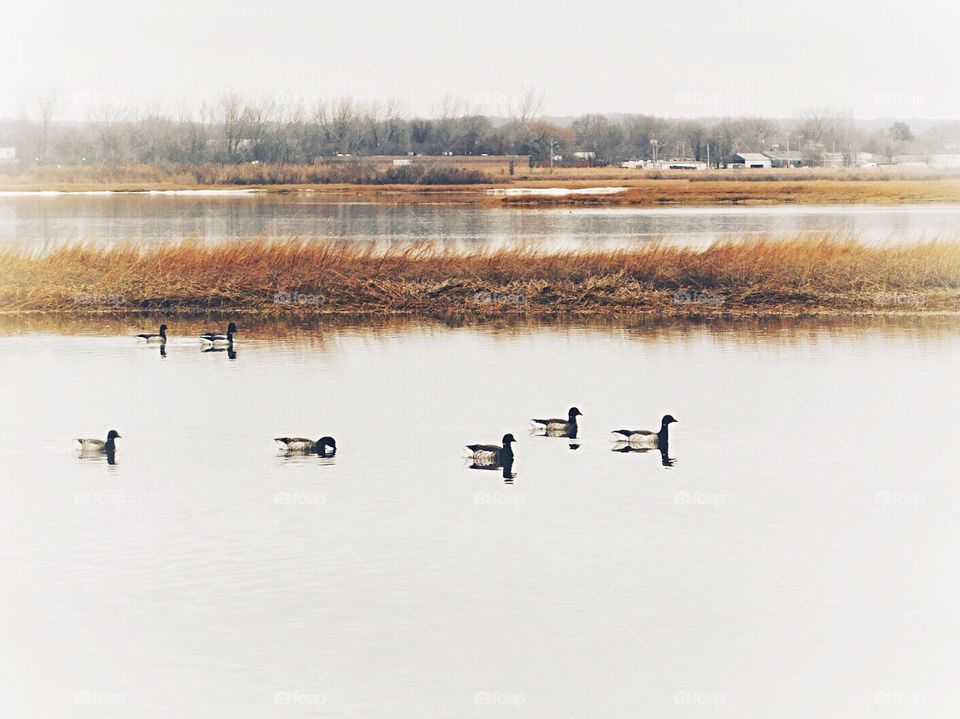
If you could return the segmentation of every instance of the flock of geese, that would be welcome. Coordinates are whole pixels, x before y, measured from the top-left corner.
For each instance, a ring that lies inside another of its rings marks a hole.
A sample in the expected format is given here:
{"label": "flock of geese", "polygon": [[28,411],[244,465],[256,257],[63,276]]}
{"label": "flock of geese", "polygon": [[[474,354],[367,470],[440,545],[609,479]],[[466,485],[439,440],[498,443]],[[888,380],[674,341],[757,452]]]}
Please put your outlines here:
{"label": "flock of geese", "polygon": [[[668,457],[669,437],[669,425],[678,421],[671,414],[662,416],[660,430],[632,429],[621,429],[613,430],[616,440],[614,451],[622,452],[660,450],[664,466],[671,466],[673,461]],[[514,457],[513,444],[518,442],[512,433],[506,433],[501,440],[501,444],[474,444],[466,445],[472,460],[471,469],[502,470],[504,478],[512,480]],[[281,451],[292,454],[315,454],[321,457],[334,457],[337,450],[336,442],[333,437],[324,436],[316,440],[302,437],[279,437],[274,439]],[[535,418],[531,420],[534,429],[543,436],[577,440],[579,431],[578,417],[584,416],[576,406],[568,409],[567,418]],[[116,441],[122,437],[116,430],[110,429],[105,440],[86,438],[75,440],[82,454],[105,454],[112,465],[117,448]],[[225,345],[232,350],[237,329],[235,322],[230,322],[225,333],[207,332],[199,335],[201,342],[210,346]],[[160,343],[162,349],[167,340],[167,324],[161,324],[157,333],[141,333],[135,336],[149,343]],[[570,444],[571,449],[576,449],[579,445]]]}
{"label": "flock of geese", "polygon": [[[668,456],[669,444],[669,425],[678,422],[672,415],[668,414],[662,417],[659,431],[640,429],[623,429],[613,430],[616,440],[613,450],[619,452],[646,452],[659,449],[664,466],[672,466],[674,460]],[[502,469],[504,478],[509,479],[513,478],[512,467],[515,455],[512,445],[518,441],[511,432],[503,436],[500,445],[488,444],[475,444],[467,445],[467,449],[471,452],[472,462],[471,468],[480,469]],[[537,417],[531,420],[534,430],[542,436],[562,438],[573,440],[578,438],[579,428],[577,418],[584,415],[577,407],[572,407],[568,410],[567,419],[557,418],[542,419]],[[570,449],[577,449],[579,444],[571,444]]]}

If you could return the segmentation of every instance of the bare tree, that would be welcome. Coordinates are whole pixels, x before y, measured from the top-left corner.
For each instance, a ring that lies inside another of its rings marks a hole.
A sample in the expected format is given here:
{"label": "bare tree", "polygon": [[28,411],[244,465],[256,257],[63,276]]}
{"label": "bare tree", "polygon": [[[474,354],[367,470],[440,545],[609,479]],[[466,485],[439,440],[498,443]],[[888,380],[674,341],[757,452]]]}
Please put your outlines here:
{"label": "bare tree", "polygon": [[41,164],[46,164],[51,143],[51,138],[54,122],[61,108],[59,98],[54,92],[38,98],[37,105],[40,127],[38,147],[38,159]]}

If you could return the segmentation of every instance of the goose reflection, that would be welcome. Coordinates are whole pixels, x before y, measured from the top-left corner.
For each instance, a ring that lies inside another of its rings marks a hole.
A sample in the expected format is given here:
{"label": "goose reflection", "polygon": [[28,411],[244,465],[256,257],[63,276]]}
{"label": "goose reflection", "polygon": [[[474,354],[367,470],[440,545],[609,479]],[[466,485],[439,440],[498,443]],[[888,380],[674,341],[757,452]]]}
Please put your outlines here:
{"label": "goose reflection", "polygon": [[215,353],[226,352],[229,359],[232,360],[236,360],[238,355],[237,351],[233,346],[221,347],[211,345],[205,348],[201,349],[201,352],[206,353]]}
{"label": "goose reflection", "polygon": [[165,358],[167,355],[166,347],[166,343],[161,343],[159,346],[159,353],[161,357],[161,358]]}
{"label": "goose reflection", "polygon": [[664,467],[673,467],[677,459],[669,456],[669,444],[665,443],[661,446],[657,447],[641,446],[625,441],[620,441],[615,443],[612,451],[622,453],[649,453],[657,450],[661,456],[661,462]]}

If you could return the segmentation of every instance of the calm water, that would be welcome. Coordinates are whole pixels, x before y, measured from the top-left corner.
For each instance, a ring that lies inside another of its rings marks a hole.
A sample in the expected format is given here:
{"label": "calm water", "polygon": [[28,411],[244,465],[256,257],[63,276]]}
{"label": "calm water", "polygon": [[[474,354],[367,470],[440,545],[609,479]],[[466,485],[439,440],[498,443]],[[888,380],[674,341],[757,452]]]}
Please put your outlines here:
{"label": "calm water", "polygon": [[960,224],[960,205],[875,207],[863,206],[799,206],[795,207],[541,210],[425,205],[399,205],[334,203],[306,194],[268,195],[254,193],[165,195],[135,194],[49,195],[0,194],[0,244],[39,247],[55,242],[78,241],[105,244],[133,240],[151,245],[188,238],[210,242],[251,238],[299,236],[320,239],[351,239],[386,244],[420,239],[466,245],[527,241],[549,248],[596,246],[622,247],[658,240],[686,244],[706,244],[725,234],[791,234],[826,231],[855,234],[865,239],[907,241],[933,237],[956,238]]}
{"label": "calm water", "polygon": [[[8,716],[81,717],[668,717],[956,716],[960,517],[955,441],[960,431],[960,324],[951,320],[772,323],[449,326],[427,323],[377,326],[244,327],[234,361],[175,335],[163,356],[128,336],[141,327],[120,322],[68,324],[26,318],[0,327],[0,533],[3,700]],[[668,468],[658,453],[615,454],[607,431],[624,426],[654,427],[666,411],[675,415]],[[497,441],[506,430],[518,435],[515,481],[468,468],[464,443]],[[563,413],[573,403],[584,412],[579,449],[527,433],[527,417]],[[341,449],[334,461],[277,456],[270,438],[283,434],[334,435]],[[70,447],[74,436],[101,436],[114,427],[122,433],[117,465],[79,458]],[[172,335],[200,330],[198,323],[170,322]]]}

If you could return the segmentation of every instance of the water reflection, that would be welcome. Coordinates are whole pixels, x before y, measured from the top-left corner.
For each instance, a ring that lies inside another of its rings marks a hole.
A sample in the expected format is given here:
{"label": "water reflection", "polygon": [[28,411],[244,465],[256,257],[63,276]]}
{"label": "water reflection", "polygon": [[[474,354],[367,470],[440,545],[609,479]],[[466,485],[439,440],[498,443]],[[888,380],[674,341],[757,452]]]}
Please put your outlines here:
{"label": "water reflection", "polygon": [[[840,688],[829,698],[854,708],[874,704],[848,648],[867,637],[881,651],[923,635],[910,652],[891,652],[890,674],[930,680],[916,691],[938,692],[949,671],[929,676],[955,648],[940,619],[952,614],[958,492],[951,449],[959,432],[960,321],[954,318],[682,322],[633,319],[468,323],[461,318],[348,323],[333,317],[298,327],[249,315],[243,321],[245,361],[228,367],[197,354],[195,339],[173,342],[165,361],[140,352],[129,331],[136,318],[0,318],[0,539],[0,560],[9,583],[0,630],[31,658],[23,684],[4,695],[9,716],[71,715],[74,687],[95,687],[106,676],[137,715],[221,715],[244,702],[244,717],[275,714],[277,691],[320,685],[332,716],[433,716],[438,686],[457,716],[478,717],[477,690],[533,687],[522,714],[533,719],[602,706],[611,717],[635,715],[638,675],[651,716],[677,716],[676,692],[710,685],[738,648],[736,670],[723,676],[729,697],[760,697],[748,718],[797,700],[795,675]],[[466,472],[465,441],[491,441],[539,407],[557,411],[558,387],[588,406],[576,440],[529,441],[487,475]],[[669,448],[684,458],[668,471],[673,456],[610,457],[609,430],[633,416],[657,417],[667,407],[683,418]],[[123,467],[78,462],[65,446],[76,428],[125,427]],[[269,440],[278,432],[327,429],[351,444],[335,460],[315,455],[276,458]],[[813,451],[803,428],[820,426],[832,417],[829,451]],[[384,693],[369,692],[370,666],[390,674]],[[210,317],[182,317],[176,331],[212,326]],[[149,657],[149,672],[116,673]],[[504,372],[504,358],[536,372]],[[797,591],[812,587],[813,599],[797,604]],[[42,661],[54,646],[63,661]],[[883,441],[894,425],[899,442]]]}
{"label": "water reflection", "polygon": [[872,240],[956,235],[960,208],[950,205],[741,207],[530,209],[429,204],[404,205],[336,202],[327,197],[305,193],[252,195],[219,197],[118,195],[0,196],[0,242],[34,249],[69,240],[104,246],[132,240],[147,246],[191,239],[206,243],[247,241],[253,238],[298,236],[330,241],[358,241],[383,246],[398,242],[435,241],[450,246],[473,247],[525,240],[547,248],[613,248],[639,245],[655,241],[704,245],[726,234],[750,235],[837,232],[855,233]]}
{"label": "water reflection", "polygon": [[657,451],[661,456],[661,460],[662,466],[669,468],[674,466],[677,458],[669,456],[669,443],[663,443],[663,445],[658,447],[644,447],[633,445],[626,441],[616,441],[611,451],[622,453],[640,453],[642,454]]}

